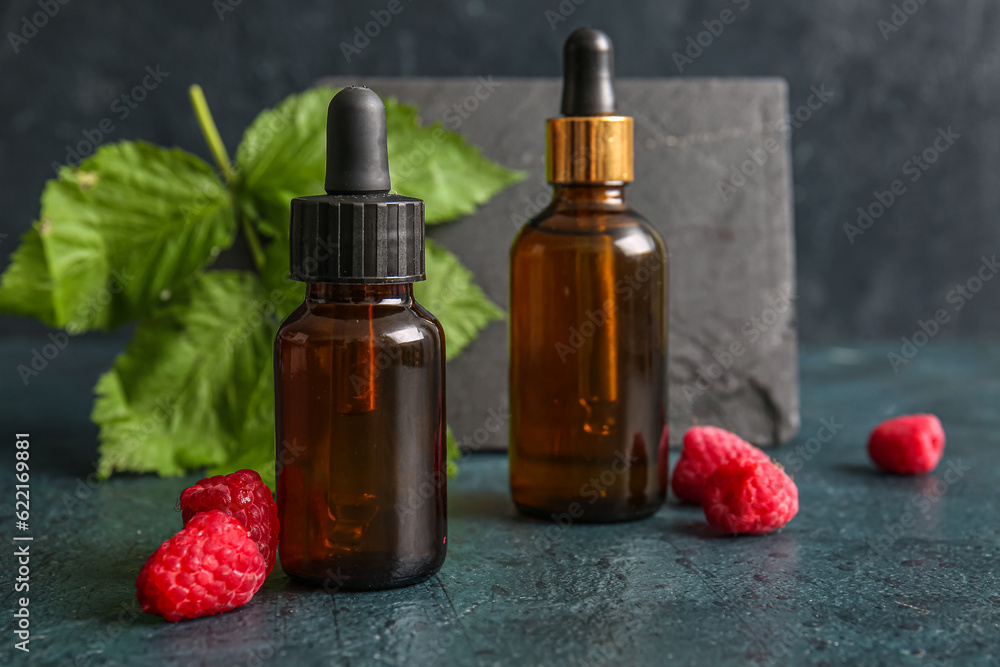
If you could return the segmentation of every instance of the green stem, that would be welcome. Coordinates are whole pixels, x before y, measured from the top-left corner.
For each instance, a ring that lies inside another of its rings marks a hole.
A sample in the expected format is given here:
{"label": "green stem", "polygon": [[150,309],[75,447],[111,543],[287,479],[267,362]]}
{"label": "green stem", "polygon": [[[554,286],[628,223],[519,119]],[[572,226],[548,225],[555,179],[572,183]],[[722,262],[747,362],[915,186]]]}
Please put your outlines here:
{"label": "green stem", "polygon": [[247,240],[257,269],[259,272],[267,261],[258,236],[252,225],[246,217],[242,217],[242,227]]}
{"label": "green stem", "polygon": [[[195,84],[189,88],[190,99],[204,138],[217,164],[221,170],[227,186],[232,190],[236,179],[236,173],[233,167],[210,110],[202,88]],[[259,271],[267,261],[259,238],[251,223],[243,216],[241,216],[242,229],[246,237],[256,266]]]}
{"label": "green stem", "polygon": [[229,157],[210,111],[202,88],[198,85],[192,85],[189,89],[190,99],[203,135],[209,148],[222,172],[228,185],[232,184],[235,178],[235,172],[231,164]]}

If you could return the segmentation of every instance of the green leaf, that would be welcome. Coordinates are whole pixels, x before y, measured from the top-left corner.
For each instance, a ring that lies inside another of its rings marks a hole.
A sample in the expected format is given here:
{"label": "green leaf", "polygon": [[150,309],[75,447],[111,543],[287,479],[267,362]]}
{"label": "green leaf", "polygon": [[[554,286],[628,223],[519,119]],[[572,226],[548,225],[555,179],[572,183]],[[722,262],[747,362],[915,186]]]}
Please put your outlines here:
{"label": "green leaf", "polygon": [[[326,110],[335,90],[319,88],[288,98],[275,109],[263,113],[248,127],[238,151],[230,195],[209,166],[189,154],[139,143],[104,146],[78,169],[65,169],[46,190],[37,234],[27,236],[0,288],[0,306],[78,328],[109,328],[131,317],[142,316],[134,341],[99,381],[92,419],[100,426],[101,476],[117,470],[175,475],[206,465],[213,474],[250,466],[273,484],[273,378],[271,345],[275,321],[300,303],[304,285],[288,280],[288,206],[293,197],[323,192]],[[439,124],[421,127],[416,109],[391,99],[386,102],[393,184],[398,192],[426,200],[428,222],[442,222],[467,213],[525,175],[498,166]],[[458,355],[490,321],[503,318],[503,312],[489,301],[454,255],[427,241],[427,272],[431,279],[416,286],[417,298],[439,318],[446,331],[448,358]],[[237,216],[271,239],[259,278],[239,272],[200,272],[220,250],[232,244]],[[450,431],[447,436],[449,476],[455,474],[459,448]],[[80,307],[96,300],[106,302],[81,314]],[[124,285],[119,291],[108,285],[117,276]]]}
{"label": "green leaf", "polygon": [[[272,338],[275,325],[274,314],[283,297],[265,289],[254,275],[242,272],[216,271],[199,276],[161,308],[139,323],[134,340],[115,362],[113,368],[98,380],[92,420],[100,426],[100,475],[107,476],[114,471],[153,472],[163,475],[178,475],[193,468],[212,465],[230,472],[230,461],[252,461],[261,466],[273,461],[273,389]],[[273,478],[273,472],[266,467],[259,471]]]}
{"label": "green leaf", "polygon": [[474,281],[472,273],[462,265],[455,255],[428,239],[426,243],[426,270],[429,280],[414,284],[414,290],[417,301],[430,311],[441,323],[445,331],[446,355],[449,360],[457,356],[479,333],[489,322],[504,319],[504,311],[491,302]]}
{"label": "green leaf", "polygon": [[258,383],[249,397],[246,410],[247,420],[229,448],[227,460],[213,467],[208,471],[209,475],[227,474],[247,468],[257,471],[268,486],[274,489],[275,473],[275,404],[272,357],[270,353],[270,344],[273,339],[274,325],[267,327],[268,354],[259,358],[259,365]]}
{"label": "green leaf", "polygon": [[78,168],[63,167],[57,180],[49,181],[43,194],[39,233],[50,276],[54,321],[74,333],[94,328],[109,329],[145,314],[234,241],[234,219],[229,195],[207,163],[179,149],[168,149],[145,143],[122,142],[102,146]]}
{"label": "green leaf", "polygon": [[21,237],[21,244],[11,256],[11,262],[0,280],[0,312],[35,318],[53,327],[57,326],[52,301],[52,285],[41,239],[38,233],[38,222]]}
{"label": "green leaf", "polygon": [[461,459],[462,455],[457,442],[450,427],[447,427],[446,436],[447,449],[446,447],[447,476],[450,478],[457,476],[458,470],[457,461]]}
{"label": "green leaf", "polygon": [[290,199],[301,196],[324,193],[327,107],[337,90],[321,87],[288,97],[275,108],[262,112],[246,130],[236,154],[237,194],[241,212],[249,217],[263,233],[275,238],[287,239]]}
{"label": "green leaf", "polygon": [[[316,88],[287,98],[274,109],[262,112],[246,131],[235,157],[239,183],[237,189],[241,210],[255,221],[262,232],[274,238],[287,239],[289,203],[293,197],[324,193],[327,106],[337,90],[329,88]],[[459,135],[444,129],[440,122],[423,128],[420,124],[416,108],[389,98],[385,100],[388,130],[388,145],[392,184],[398,193],[425,199],[427,223],[443,222],[470,213],[506,187],[523,179],[525,173],[509,170],[490,161]]]}
{"label": "green leaf", "polygon": [[485,203],[502,190],[524,179],[526,173],[507,169],[485,158],[479,149],[467,143],[462,136],[445,129],[440,122],[425,127],[421,126],[416,107],[400,103],[394,98],[385,99],[388,131],[388,145],[391,180],[396,191],[402,195],[420,198],[425,201],[426,222],[430,224],[448,221],[474,212],[477,206]]}
{"label": "green leaf", "polygon": [[274,239],[265,247],[264,252],[265,261],[260,268],[261,277],[265,285],[285,289],[294,286],[300,287],[302,295],[304,294],[305,283],[292,281],[289,277],[290,262],[289,239],[287,235],[281,239]]}

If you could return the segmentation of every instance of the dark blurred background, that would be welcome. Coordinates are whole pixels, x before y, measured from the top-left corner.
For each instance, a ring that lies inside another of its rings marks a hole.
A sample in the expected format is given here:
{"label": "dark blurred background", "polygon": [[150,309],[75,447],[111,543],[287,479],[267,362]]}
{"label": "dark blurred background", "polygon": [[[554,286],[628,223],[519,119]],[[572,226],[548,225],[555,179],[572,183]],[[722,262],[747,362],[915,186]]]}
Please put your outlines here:
{"label": "dark blurred background", "polygon": [[[185,148],[209,159],[186,97],[189,83],[203,85],[227,146],[233,152],[247,123],[262,109],[330,74],[357,76],[558,76],[564,37],[581,24],[601,27],[615,40],[618,76],[780,76],[788,80],[791,110],[808,103],[813,90],[831,91],[833,96],[794,131],[794,179],[800,331],[803,341],[831,342],[908,337],[938,309],[948,307],[953,316],[939,338],[988,337],[1000,326],[1000,280],[986,283],[958,313],[947,303],[949,292],[976,275],[982,259],[1000,251],[1000,225],[995,214],[1000,198],[1000,122],[995,111],[1000,100],[1000,2],[985,0],[828,1],[774,0],[655,1],[557,0],[526,2],[492,0],[400,1],[403,8],[367,47],[347,61],[341,45],[390,2],[191,0],[132,3],[90,0],[41,0],[59,11],[34,33],[23,22],[41,10],[39,0],[4,0],[0,14],[0,131],[1,267],[37,213],[42,186],[73,145],[110,115],[116,128],[106,140],[141,139]],[[898,178],[907,189],[853,244],[844,229]],[[680,52],[728,8],[736,19],[679,73],[674,52]],[[167,75],[122,121],[115,100],[141,82],[149,67]],[[912,156],[923,154],[948,127],[960,137],[912,182]],[[35,335],[45,329],[24,319],[0,318],[2,332]]]}

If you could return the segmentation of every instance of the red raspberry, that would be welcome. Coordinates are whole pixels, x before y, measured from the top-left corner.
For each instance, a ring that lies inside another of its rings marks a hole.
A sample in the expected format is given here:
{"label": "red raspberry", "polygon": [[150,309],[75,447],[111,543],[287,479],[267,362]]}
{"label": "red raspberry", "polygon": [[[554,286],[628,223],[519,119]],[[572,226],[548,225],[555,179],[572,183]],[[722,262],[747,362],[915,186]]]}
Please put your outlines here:
{"label": "red raspberry", "polygon": [[706,482],[702,506],[709,524],[722,531],[731,533],[754,534],[769,533],[785,525],[798,511],[798,489],[792,480],[779,466],[767,461],[744,459],[732,460],[719,466]]}
{"label": "red raspberry", "polygon": [[923,474],[934,470],[942,456],[945,444],[945,435],[940,420],[932,414],[918,414],[898,417],[884,421],[871,432],[868,443],[868,454],[879,468],[885,471],[901,474]]}
{"label": "red raspberry", "polygon": [[685,433],[681,456],[673,472],[672,485],[674,493],[680,500],[700,505],[703,497],[706,479],[715,471],[718,466],[735,458],[748,458],[752,460],[769,461],[769,457],[764,452],[730,432],[720,428],[709,426],[694,426]]}
{"label": "red raspberry", "polygon": [[272,571],[275,563],[279,531],[277,508],[270,489],[264,484],[259,474],[252,470],[244,469],[225,476],[219,475],[204,479],[184,490],[179,499],[185,525],[199,512],[216,509],[236,518],[248,529],[251,537],[257,544],[266,564],[268,575]]}
{"label": "red raspberry", "polygon": [[147,560],[136,580],[137,597],[144,612],[159,615],[171,622],[224,612],[247,603],[260,588],[266,577],[264,560],[246,528],[236,519],[218,510],[198,513],[175,535],[163,543]]}

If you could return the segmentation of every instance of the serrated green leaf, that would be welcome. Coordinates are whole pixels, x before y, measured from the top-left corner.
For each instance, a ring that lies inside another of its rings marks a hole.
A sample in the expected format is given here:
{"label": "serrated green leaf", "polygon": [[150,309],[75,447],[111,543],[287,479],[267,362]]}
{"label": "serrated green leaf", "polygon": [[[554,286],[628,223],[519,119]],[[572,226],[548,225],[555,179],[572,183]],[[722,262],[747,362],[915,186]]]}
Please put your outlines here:
{"label": "serrated green leaf", "polygon": [[[288,98],[275,108],[261,113],[245,133],[236,157],[240,207],[266,235],[279,239],[286,239],[290,199],[303,195],[320,194],[324,192],[327,106],[337,90],[328,88],[316,88]],[[422,127],[415,108],[388,97],[385,101],[388,130],[388,146],[392,185],[398,193],[425,199],[427,223],[444,222],[472,212],[500,191],[525,177],[523,172],[509,170],[486,159],[476,147],[470,145],[459,135],[446,129],[439,123]]]}
{"label": "serrated green leaf", "polygon": [[472,212],[502,190],[524,179],[526,174],[520,171],[512,171],[485,158],[478,148],[467,143],[462,136],[445,129],[440,122],[427,126],[421,126],[416,107],[400,103],[393,97],[385,100],[386,109],[389,159],[391,180],[395,190],[402,195],[420,198],[425,201],[426,223],[431,224],[448,221]]}
{"label": "serrated green leaf", "polygon": [[321,87],[288,97],[276,107],[262,112],[246,130],[236,154],[237,190],[241,211],[251,219],[264,234],[281,239],[287,238],[290,200],[294,197],[324,193],[327,107],[337,90]]}
{"label": "serrated green leaf", "polygon": [[449,360],[457,356],[478,334],[489,322],[504,319],[504,311],[491,302],[474,281],[472,273],[462,265],[455,255],[428,239],[426,243],[426,270],[429,280],[414,284],[414,291],[417,301],[430,311],[441,323],[445,331],[446,355]]}
{"label": "serrated green leaf", "polygon": [[31,229],[21,237],[21,244],[11,256],[11,262],[0,279],[0,312],[35,318],[53,327],[57,326],[52,301],[52,286],[41,240],[37,229],[38,223],[34,223]]}
{"label": "serrated green leaf", "polygon": [[[51,321],[78,329],[108,328],[132,317],[142,316],[135,339],[99,381],[92,419],[100,426],[102,476],[117,470],[175,475],[206,465],[214,475],[246,467],[258,470],[269,484],[273,482],[273,378],[271,346],[275,321],[300,303],[303,286],[288,280],[288,205],[292,197],[322,192],[325,167],[325,119],[333,89],[316,89],[289,98],[273,110],[262,113],[247,130],[237,153],[233,194],[239,215],[272,240],[260,278],[239,272],[199,272],[219,250],[233,243],[236,216],[231,196],[208,165],[181,151],[128,142],[103,147],[78,169],[65,169],[45,191],[39,233],[27,239],[5,281],[25,292],[30,278],[38,300],[52,304]],[[498,166],[439,124],[421,127],[415,108],[390,100],[386,101],[393,183],[398,192],[426,200],[428,222],[440,222],[466,214],[524,175]],[[417,298],[437,316],[446,330],[448,357],[453,359],[490,322],[504,316],[473,282],[473,276],[449,251],[427,242],[427,271],[431,279],[416,286]],[[448,473],[453,476],[459,448],[448,431]],[[81,313],[81,304],[93,304],[96,298],[106,303]],[[117,275],[125,287],[113,291],[109,284]],[[30,307],[14,300],[9,309]],[[45,317],[43,304],[31,315]]]}
{"label": "serrated green leaf", "polygon": [[264,250],[265,261],[260,270],[262,279],[267,287],[276,287],[280,289],[291,289],[296,284],[304,295],[304,283],[292,281],[289,277],[290,260],[289,241],[287,237],[274,240],[267,245]]}
{"label": "serrated green leaf", "polygon": [[[268,486],[274,489],[275,473],[275,425],[274,421],[275,405],[272,356],[269,354],[260,358],[258,382],[247,403],[246,413],[248,417],[240,433],[234,440],[233,446],[228,450],[228,458],[208,471],[209,475],[227,474],[247,468],[257,471]],[[273,326],[268,327],[268,343],[273,340]]]}
{"label": "serrated green leaf", "polygon": [[114,471],[151,472],[174,476],[201,466],[225,467],[231,460],[273,460],[273,392],[272,347],[275,306],[273,295],[251,274],[232,271],[214,271],[199,276],[161,308],[139,323],[134,340],[98,382],[92,419],[100,428],[100,475],[105,476]]}
{"label": "serrated green leaf", "polygon": [[214,259],[218,252],[232,244],[235,226],[229,195],[207,163],[179,149],[168,149],[141,142],[122,142],[102,146],[78,168],[63,167],[57,180],[49,181],[43,193],[39,232],[49,270],[55,323],[75,333],[90,329],[109,329],[145,314],[170,292]]}

